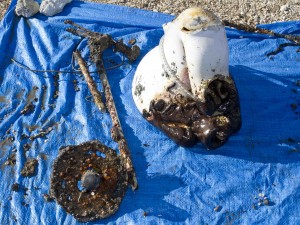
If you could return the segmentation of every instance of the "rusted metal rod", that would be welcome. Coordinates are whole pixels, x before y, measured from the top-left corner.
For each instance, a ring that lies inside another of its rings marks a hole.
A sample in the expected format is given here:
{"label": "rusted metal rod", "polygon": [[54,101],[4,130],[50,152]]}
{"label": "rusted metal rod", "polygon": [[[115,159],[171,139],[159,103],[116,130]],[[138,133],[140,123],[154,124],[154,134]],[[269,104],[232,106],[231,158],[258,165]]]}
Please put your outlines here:
{"label": "rusted metal rod", "polygon": [[99,72],[101,82],[103,86],[105,95],[106,103],[107,108],[112,120],[111,136],[114,141],[118,143],[119,150],[128,173],[128,181],[134,191],[138,186],[135,171],[132,163],[131,156],[128,145],[123,132],[115,104],[107,76],[103,63],[100,57],[99,56],[99,60],[96,61],[96,67]]}
{"label": "rusted metal rod", "polygon": [[73,54],[75,59],[77,60],[78,64],[83,75],[87,83],[92,95],[94,99],[95,103],[101,112],[105,112],[106,110],[104,103],[103,104],[101,93],[98,91],[96,83],[94,81],[91,76],[89,72],[86,64],[84,60],[80,54],[78,50],[76,50]]}

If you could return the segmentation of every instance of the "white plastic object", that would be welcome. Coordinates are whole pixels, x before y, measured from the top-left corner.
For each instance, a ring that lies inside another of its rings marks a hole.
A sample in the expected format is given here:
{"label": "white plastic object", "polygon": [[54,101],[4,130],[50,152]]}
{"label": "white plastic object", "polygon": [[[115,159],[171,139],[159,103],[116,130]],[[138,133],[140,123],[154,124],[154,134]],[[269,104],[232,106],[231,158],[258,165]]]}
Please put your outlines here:
{"label": "white plastic object", "polygon": [[151,101],[163,98],[167,103],[171,97],[169,89],[172,88],[172,92],[178,93],[184,97],[197,99],[204,101],[204,88],[211,79],[216,75],[229,76],[228,59],[229,57],[228,46],[225,29],[221,21],[211,12],[207,10],[199,8],[189,8],[183,12],[173,21],[163,25],[164,32],[164,36],[161,40],[159,45],[149,52],[141,61],[137,68],[132,85],[132,90],[133,98],[138,109],[142,114],[144,109],[148,112]]}

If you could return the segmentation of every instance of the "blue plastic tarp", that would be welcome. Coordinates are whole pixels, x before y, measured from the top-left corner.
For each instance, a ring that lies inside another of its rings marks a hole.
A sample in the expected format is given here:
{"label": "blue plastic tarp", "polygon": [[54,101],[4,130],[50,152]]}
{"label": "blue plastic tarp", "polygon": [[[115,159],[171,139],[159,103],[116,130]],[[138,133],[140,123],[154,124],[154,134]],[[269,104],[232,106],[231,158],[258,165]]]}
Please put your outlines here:
{"label": "blue plastic tarp", "polygon": [[[53,17],[47,17],[39,14],[27,19],[14,15],[16,0],[13,0],[11,6],[1,22],[0,33],[0,163],[0,224],[79,224],[72,215],[68,215],[56,202],[46,202],[43,197],[49,190],[53,162],[61,146],[78,144],[91,140],[98,140],[114,149],[118,148],[110,137],[111,121],[108,114],[100,113],[95,105],[90,99],[91,95],[85,82],[79,74],[47,72],[32,72],[20,67],[11,61],[12,58],[23,65],[36,70],[52,70],[69,71],[73,70],[72,52],[78,48],[88,60],[87,39],[83,40],[67,32],[64,20],[69,19],[91,30],[112,35],[116,39],[124,39],[125,43],[134,38],[141,49],[141,57],[134,63],[125,62],[119,67],[107,71],[112,90],[122,125],[131,151],[140,189],[134,192],[128,189],[122,204],[116,214],[106,219],[93,222],[87,224],[300,224],[300,67],[300,54],[297,46],[284,48],[282,52],[270,57],[265,56],[287,40],[227,28],[230,52],[230,70],[239,91],[243,124],[241,130],[222,147],[213,151],[205,150],[200,144],[192,148],[179,147],[157,129],[143,119],[134,104],[131,94],[131,84],[136,67],[143,56],[151,49],[157,45],[163,33],[162,24],[171,21],[173,16],[125,7],[74,1],[67,5],[63,12]],[[300,35],[300,21],[293,21],[260,26],[280,33]],[[27,158],[35,158],[39,161],[35,177],[24,177],[19,175]],[[106,68],[114,67],[113,61],[118,63],[122,61],[122,55],[108,52],[104,56]],[[28,138],[50,127],[54,128],[48,135],[31,140]],[[26,114],[20,114],[26,105],[32,102],[34,110]],[[21,184],[19,192],[14,192],[11,187],[15,183]],[[11,160],[14,153],[16,157],[15,165],[7,165],[7,160]],[[98,75],[93,74],[94,78],[101,87]],[[266,206],[263,202],[264,197],[270,201]],[[76,91],[76,81],[80,90]]]}

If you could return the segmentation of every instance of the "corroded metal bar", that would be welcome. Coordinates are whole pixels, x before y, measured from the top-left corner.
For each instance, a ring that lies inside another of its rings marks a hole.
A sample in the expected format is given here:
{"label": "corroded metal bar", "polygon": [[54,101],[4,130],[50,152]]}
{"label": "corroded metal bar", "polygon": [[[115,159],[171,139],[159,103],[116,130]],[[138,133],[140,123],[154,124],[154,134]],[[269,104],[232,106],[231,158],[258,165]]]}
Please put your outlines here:
{"label": "corroded metal bar", "polygon": [[94,81],[91,76],[89,72],[86,64],[84,60],[80,54],[78,50],[76,50],[73,54],[79,65],[79,66],[91,92],[94,99],[95,103],[101,112],[105,112],[105,106],[102,100],[102,97],[100,92],[98,91],[96,83]]}
{"label": "corroded metal bar", "polygon": [[127,142],[124,136],[124,135],[116,108],[111,90],[107,77],[106,71],[105,71],[103,63],[100,56],[96,62],[95,61],[97,69],[99,72],[100,77],[104,90],[107,108],[112,120],[111,136],[114,141],[118,143],[119,150],[128,173],[128,181],[134,191],[138,186],[135,171],[132,163],[131,156]]}

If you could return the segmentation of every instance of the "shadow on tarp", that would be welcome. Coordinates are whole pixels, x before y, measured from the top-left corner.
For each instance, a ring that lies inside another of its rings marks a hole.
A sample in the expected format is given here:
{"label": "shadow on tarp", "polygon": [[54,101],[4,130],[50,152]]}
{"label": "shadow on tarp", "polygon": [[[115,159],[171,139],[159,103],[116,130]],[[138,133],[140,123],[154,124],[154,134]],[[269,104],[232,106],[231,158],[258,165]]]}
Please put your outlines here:
{"label": "shadow on tarp", "polygon": [[281,77],[274,74],[264,72],[240,65],[230,67],[231,74],[234,78],[239,92],[241,108],[242,122],[241,130],[230,138],[228,142],[220,148],[212,151],[203,150],[199,145],[190,150],[201,154],[216,155],[221,155],[229,157],[243,159],[249,161],[267,163],[282,163],[284,164],[300,162],[300,135],[299,131],[300,123],[300,108],[295,110],[290,105],[298,103],[295,91],[296,86],[293,82],[285,77]]}

